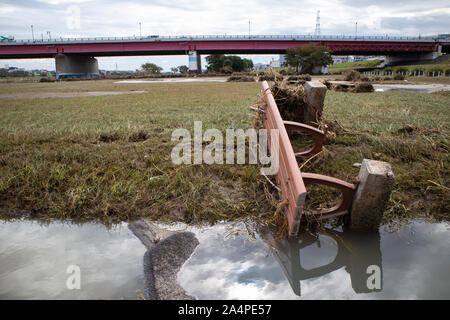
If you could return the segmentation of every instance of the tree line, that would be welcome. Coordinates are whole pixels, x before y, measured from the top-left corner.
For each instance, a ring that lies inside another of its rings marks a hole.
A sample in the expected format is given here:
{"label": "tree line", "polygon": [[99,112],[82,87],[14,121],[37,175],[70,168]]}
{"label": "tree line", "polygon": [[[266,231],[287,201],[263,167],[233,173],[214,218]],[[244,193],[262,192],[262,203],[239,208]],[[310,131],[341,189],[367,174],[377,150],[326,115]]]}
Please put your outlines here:
{"label": "tree line", "polygon": [[[305,45],[286,49],[286,65],[301,73],[313,73],[313,68],[325,66],[332,64],[331,51],[324,46],[312,43]],[[253,70],[254,65],[252,60],[233,55],[215,54],[206,56],[207,68],[209,72],[225,73],[240,72],[245,72]],[[144,71],[155,73],[160,73],[162,68],[152,63],[145,63],[140,67]],[[171,71],[175,73],[187,73],[190,69],[184,65],[177,67],[171,68]]]}

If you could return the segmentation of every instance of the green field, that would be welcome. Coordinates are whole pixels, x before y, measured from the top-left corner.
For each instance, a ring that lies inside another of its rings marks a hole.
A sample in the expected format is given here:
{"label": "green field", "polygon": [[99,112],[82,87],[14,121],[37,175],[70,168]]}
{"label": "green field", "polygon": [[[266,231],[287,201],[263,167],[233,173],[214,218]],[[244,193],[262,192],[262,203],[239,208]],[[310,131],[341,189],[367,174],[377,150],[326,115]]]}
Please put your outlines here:
{"label": "green field", "polygon": [[[273,217],[279,198],[276,190],[260,173],[256,165],[174,165],[170,160],[171,149],[177,143],[171,141],[171,132],[177,128],[193,129],[194,120],[203,120],[203,129],[251,128],[254,124],[254,113],[248,108],[258,101],[259,83],[216,83],[212,82],[186,83],[120,84],[107,80],[46,83],[0,83],[0,94],[25,93],[146,90],[145,93],[112,96],[0,100],[0,212],[3,217],[18,217],[25,216],[47,219],[94,220],[110,223],[143,217],[149,217],[160,220],[198,223],[247,218],[269,220]],[[396,184],[386,215],[388,219],[411,215],[432,216],[448,220],[449,196],[449,160],[450,96],[446,94],[431,94],[396,92],[358,94],[329,91],[327,95],[324,116],[328,120],[335,120],[346,129],[328,141],[326,157],[308,163],[302,170],[326,174],[349,181],[353,180],[360,170],[352,165],[365,158],[378,159],[391,162],[396,178]],[[414,131],[403,133],[398,131],[407,125],[414,126]]]}
{"label": "green field", "polygon": [[430,76],[433,71],[437,77],[438,75],[438,71],[440,76],[450,76],[450,63],[446,64],[423,64],[411,65],[407,65],[392,67],[387,67],[381,70],[382,72],[388,71],[397,72],[407,72],[419,74],[418,72],[425,73],[425,76]]}
{"label": "green field", "polygon": [[329,66],[329,72],[332,73],[341,73],[354,69],[375,67],[382,63],[382,60],[369,60],[367,61],[352,62],[338,63],[330,65]]}

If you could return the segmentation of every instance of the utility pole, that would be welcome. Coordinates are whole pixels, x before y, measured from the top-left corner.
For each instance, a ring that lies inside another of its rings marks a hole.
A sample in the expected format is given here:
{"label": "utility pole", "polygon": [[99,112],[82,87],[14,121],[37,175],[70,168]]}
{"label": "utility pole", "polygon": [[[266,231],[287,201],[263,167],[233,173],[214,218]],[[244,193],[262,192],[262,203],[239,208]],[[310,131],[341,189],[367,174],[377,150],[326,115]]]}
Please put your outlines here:
{"label": "utility pole", "polygon": [[355,22],[355,39],[357,39],[357,22]]}
{"label": "utility pole", "polygon": [[33,25],[31,25],[32,41],[33,40],[34,42],[34,32]]}
{"label": "utility pole", "polygon": [[251,36],[250,27],[251,23],[249,19],[249,39]]}

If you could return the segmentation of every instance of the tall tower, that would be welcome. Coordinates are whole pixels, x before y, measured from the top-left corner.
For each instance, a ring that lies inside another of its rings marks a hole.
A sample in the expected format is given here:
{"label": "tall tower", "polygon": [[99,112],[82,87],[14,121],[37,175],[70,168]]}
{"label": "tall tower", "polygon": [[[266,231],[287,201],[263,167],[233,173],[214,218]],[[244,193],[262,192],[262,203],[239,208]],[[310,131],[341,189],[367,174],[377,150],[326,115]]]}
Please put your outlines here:
{"label": "tall tower", "polygon": [[316,22],[315,33],[313,33],[317,36],[321,35],[320,34],[320,11],[317,11],[317,15]]}

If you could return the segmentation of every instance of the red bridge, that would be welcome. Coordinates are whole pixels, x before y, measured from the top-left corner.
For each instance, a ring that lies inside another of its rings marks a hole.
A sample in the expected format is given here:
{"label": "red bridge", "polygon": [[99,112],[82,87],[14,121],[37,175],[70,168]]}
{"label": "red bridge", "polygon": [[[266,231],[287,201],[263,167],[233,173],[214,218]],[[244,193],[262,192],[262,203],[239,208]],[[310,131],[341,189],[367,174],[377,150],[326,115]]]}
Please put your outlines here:
{"label": "red bridge", "polygon": [[331,36],[282,35],[262,35],[258,36],[171,36],[88,38],[63,38],[48,40],[12,40],[8,39],[0,41],[0,59],[35,58],[55,58],[57,75],[84,76],[98,75],[98,64],[95,57],[108,56],[157,55],[189,55],[189,67],[191,71],[200,71],[200,55],[217,53],[230,54],[284,54],[286,49],[311,43],[321,44],[332,50],[334,55],[386,55],[388,59],[401,60],[408,59],[412,60],[435,59],[441,51],[446,52],[450,45],[450,38],[446,35],[423,37],[402,37],[372,36],[366,37]]}
{"label": "red bridge", "polygon": [[104,56],[151,55],[179,55],[186,54],[190,51],[195,51],[199,54],[227,53],[244,54],[283,54],[287,48],[305,45],[311,42],[321,44],[332,50],[334,55],[392,55],[408,53],[427,53],[439,51],[439,46],[447,47],[450,43],[450,39],[437,36],[433,37],[387,37],[379,36],[363,37],[335,36],[307,36],[297,35],[263,36],[198,36],[158,37],[160,36],[140,37],[81,38],[65,38],[49,40],[29,40],[7,41],[0,42],[0,58],[6,59],[15,58],[50,58],[58,54],[80,54],[99,57]]}

